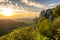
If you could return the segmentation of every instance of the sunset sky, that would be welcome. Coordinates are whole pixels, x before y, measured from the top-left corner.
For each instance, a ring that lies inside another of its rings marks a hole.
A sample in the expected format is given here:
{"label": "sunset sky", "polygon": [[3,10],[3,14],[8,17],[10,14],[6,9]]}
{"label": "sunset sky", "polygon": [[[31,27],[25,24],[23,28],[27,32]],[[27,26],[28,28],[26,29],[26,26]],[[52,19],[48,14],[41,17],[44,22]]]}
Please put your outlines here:
{"label": "sunset sky", "polygon": [[[56,5],[60,4],[60,0],[0,0],[0,11],[0,13],[2,9],[1,8],[5,7],[6,8],[11,8],[12,9],[14,14],[15,14],[15,17],[34,17],[38,16],[41,10],[46,9],[52,8],[56,7]],[[8,10],[7,9],[7,11],[8,11]]]}

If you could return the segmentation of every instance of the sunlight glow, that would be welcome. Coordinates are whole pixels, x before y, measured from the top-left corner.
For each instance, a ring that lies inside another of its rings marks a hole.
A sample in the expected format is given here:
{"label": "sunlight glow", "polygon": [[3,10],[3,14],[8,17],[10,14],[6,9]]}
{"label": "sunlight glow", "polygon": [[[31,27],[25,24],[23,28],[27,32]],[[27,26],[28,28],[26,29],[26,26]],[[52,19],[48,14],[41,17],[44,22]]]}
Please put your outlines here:
{"label": "sunlight glow", "polygon": [[13,14],[13,10],[10,8],[2,8],[2,15],[7,16],[12,16]]}

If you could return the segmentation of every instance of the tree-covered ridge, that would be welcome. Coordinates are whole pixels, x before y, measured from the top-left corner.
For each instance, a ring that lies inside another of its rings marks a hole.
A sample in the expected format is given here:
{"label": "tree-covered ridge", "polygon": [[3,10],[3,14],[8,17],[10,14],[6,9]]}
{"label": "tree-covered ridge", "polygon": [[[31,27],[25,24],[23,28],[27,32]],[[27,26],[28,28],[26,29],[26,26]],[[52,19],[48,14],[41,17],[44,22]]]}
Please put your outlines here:
{"label": "tree-covered ridge", "polygon": [[[55,8],[53,10],[49,11],[50,9],[43,12],[42,12],[43,14],[41,14],[40,17],[35,19],[34,24],[33,26],[23,27],[23,28],[19,28],[14,30],[13,32],[11,32],[12,33],[6,34],[5,36],[0,37],[0,40],[60,40],[60,5],[59,5]],[[32,27],[34,26],[35,29],[33,30],[33,28]],[[51,20],[50,18],[52,18]],[[48,13],[50,13],[48,14]],[[51,16],[51,15],[53,15]],[[53,18],[54,18],[54,19]]]}
{"label": "tree-covered ridge", "polygon": [[[54,40],[60,40],[60,5],[59,5],[51,11],[50,12],[48,11],[49,14],[46,13],[48,12],[43,12],[41,13],[42,17],[41,15],[40,18],[38,20],[36,25],[37,29],[35,30],[38,30],[40,33],[42,35],[48,38],[49,38],[49,40],[52,40],[50,39]],[[52,15],[52,18],[54,18],[53,22],[51,18],[50,20],[50,14]],[[45,17],[45,15],[46,15],[46,16]],[[48,17],[48,15],[49,15],[49,16]]]}

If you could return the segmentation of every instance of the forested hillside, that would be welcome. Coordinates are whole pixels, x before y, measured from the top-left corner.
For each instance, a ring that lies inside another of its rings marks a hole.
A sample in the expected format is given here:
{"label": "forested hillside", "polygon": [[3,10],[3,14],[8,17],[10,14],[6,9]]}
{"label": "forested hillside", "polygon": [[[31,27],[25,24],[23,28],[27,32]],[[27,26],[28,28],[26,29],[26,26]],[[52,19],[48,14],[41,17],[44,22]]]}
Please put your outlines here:
{"label": "forested hillside", "polygon": [[[49,16],[48,17],[46,13],[44,16],[43,16],[39,18],[37,18],[35,19],[36,23],[33,24],[35,25],[32,26],[22,27],[24,28],[18,28],[14,30],[14,31],[10,33],[0,37],[0,40],[60,40],[60,5],[59,5],[50,12],[51,14],[54,18],[55,19],[51,20],[50,21]],[[35,29],[33,31],[33,26],[34,26]]]}

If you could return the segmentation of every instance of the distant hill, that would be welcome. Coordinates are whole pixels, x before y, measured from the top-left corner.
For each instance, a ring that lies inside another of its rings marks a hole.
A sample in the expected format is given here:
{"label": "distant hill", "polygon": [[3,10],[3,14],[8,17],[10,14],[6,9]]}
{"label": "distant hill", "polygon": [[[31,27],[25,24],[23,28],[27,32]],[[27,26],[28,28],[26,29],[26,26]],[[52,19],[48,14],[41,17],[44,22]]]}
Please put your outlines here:
{"label": "distant hill", "polygon": [[19,22],[8,19],[0,19],[0,36],[6,34],[10,32],[16,28],[20,27],[24,26],[22,27],[29,25],[23,22]]}

